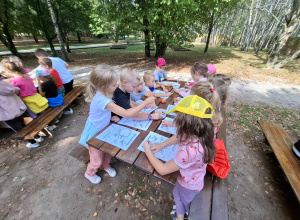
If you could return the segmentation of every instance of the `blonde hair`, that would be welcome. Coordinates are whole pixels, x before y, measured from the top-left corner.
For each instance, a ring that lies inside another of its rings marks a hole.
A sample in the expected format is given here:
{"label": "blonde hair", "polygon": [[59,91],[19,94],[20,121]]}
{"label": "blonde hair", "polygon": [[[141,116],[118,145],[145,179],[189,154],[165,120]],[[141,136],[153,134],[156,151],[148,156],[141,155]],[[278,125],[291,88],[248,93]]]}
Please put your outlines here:
{"label": "blonde hair", "polygon": [[96,66],[90,75],[90,82],[86,90],[85,97],[85,101],[87,102],[91,102],[93,98],[97,91],[101,91],[104,95],[108,97],[112,96],[112,94],[107,94],[106,90],[111,84],[117,81],[119,81],[120,77],[119,76],[111,67],[107,65],[102,64],[97,66]]}
{"label": "blonde hair", "polygon": [[145,72],[143,76],[143,78],[144,82],[148,81],[151,77],[154,77],[155,79],[155,75],[151,72]]}
{"label": "blonde hair", "polygon": [[221,109],[221,105],[219,96],[216,90],[215,92],[214,89],[213,85],[209,82],[205,81],[203,81],[195,83],[191,89],[191,95],[196,95],[203,98],[209,102],[213,107],[214,111],[212,119],[212,121],[215,127],[217,127],[221,125],[223,121],[220,110]]}
{"label": "blonde hair", "polygon": [[216,89],[219,95],[220,99],[222,103],[222,105],[225,105],[225,107],[227,103],[228,91],[229,86],[231,83],[231,81],[229,77],[225,76],[223,81],[223,74],[218,74],[215,76],[222,75],[221,77],[213,77],[209,79],[209,82],[213,84],[213,85]]}
{"label": "blonde hair", "polygon": [[23,67],[23,64],[20,58],[16,56],[12,55],[10,57],[9,55],[9,60],[13,62],[19,66],[19,67]]}
{"label": "blonde hair", "polygon": [[202,62],[198,62],[194,64],[191,69],[191,74],[195,74],[196,72],[198,73],[205,78],[208,78],[209,74],[208,72],[208,68],[206,64]]}
{"label": "blonde hair", "polygon": [[21,76],[25,78],[29,78],[28,77],[26,73],[22,67],[18,62],[11,60],[9,58],[6,58],[2,59],[0,64],[1,64],[2,67]]}
{"label": "blonde hair", "polygon": [[136,82],[140,82],[141,80],[139,74],[131,69],[132,68],[127,68],[123,70],[120,74],[120,81],[123,82],[121,81],[125,80],[132,83],[138,81]]}

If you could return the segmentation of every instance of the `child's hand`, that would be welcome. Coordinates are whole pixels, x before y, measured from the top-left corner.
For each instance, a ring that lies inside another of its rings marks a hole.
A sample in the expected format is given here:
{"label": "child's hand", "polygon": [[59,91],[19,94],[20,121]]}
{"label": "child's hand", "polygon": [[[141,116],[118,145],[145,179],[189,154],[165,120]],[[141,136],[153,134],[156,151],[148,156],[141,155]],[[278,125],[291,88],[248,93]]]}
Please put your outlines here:
{"label": "child's hand", "polygon": [[152,96],[148,97],[144,102],[144,103],[149,104],[153,103],[156,99],[156,97]]}
{"label": "child's hand", "polygon": [[170,92],[169,91],[169,90],[165,88],[162,90],[166,93]]}
{"label": "child's hand", "polygon": [[150,104],[148,104],[148,105],[143,108],[146,109],[147,109],[151,107],[152,103]]}
{"label": "child's hand", "polygon": [[[164,147],[160,144],[156,143],[154,143],[151,149],[152,153],[154,154],[162,150],[163,148]],[[145,147],[144,148],[145,150]]]}
{"label": "child's hand", "polygon": [[120,121],[120,118],[117,116],[113,116],[112,118],[111,116],[111,121],[116,123]]}
{"label": "child's hand", "polygon": [[153,109],[157,106],[156,105],[153,101],[153,103],[151,103],[150,107],[151,105],[151,109]]}
{"label": "child's hand", "polygon": [[151,115],[152,119],[155,120],[159,120],[160,118],[160,112],[156,112],[152,114]]}
{"label": "child's hand", "polygon": [[149,140],[148,140],[144,142],[143,145],[145,152],[150,151],[151,151],[151,144]]}
{"label": "child's hand", "polygon": [[167,95],[165,96],[170,96],[174,93],[169,92],[165,94]]}
{"label": "child's hand", "polygon": [[173,122],[168,121],[166,120],[162,120],[162,125],[166,127],[174,127],[174,126]]}

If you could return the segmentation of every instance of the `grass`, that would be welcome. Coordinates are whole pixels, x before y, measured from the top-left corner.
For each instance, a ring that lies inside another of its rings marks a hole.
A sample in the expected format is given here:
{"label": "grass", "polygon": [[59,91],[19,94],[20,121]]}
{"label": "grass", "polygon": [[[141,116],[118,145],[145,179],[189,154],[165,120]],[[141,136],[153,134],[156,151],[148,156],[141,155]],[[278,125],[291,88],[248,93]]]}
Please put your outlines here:
{"label": "grass", "polygon": [[256,142],[256,137],[260,136],[262,133],[261,129],[258,123],[258,120],[262,120],[266,121],[275,122],[281,124],[286,131],[291,135],[298,136],[300,132],[300,111],[293,110],[282,107],[258,106],[252,106],[244,104],[240,104],[234,103],[232,107],[233,111],[230,107],[230,111],[227,115],[227,123],[232,131],[242,133],[247,140],[247,144],[252,144]]}

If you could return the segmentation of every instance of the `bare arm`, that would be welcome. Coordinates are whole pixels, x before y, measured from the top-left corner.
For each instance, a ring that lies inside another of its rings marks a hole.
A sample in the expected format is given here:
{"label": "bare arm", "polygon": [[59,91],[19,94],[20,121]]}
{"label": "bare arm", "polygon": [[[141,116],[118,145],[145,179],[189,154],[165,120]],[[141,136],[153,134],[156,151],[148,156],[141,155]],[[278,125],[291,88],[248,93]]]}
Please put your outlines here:
{"label": "bare arm", "polygon": [[161,143],[160,144],[154,143],[151,149],[152,152],[155,153],[159,152],[159,151],[168,146],[173,145],[179,143],[179,138],[178,140],[177,135],[173,135],[172,137]]}
{"label": "bare arm", "polygon": [[67,69],[68,69],[70,65],[67,63],[64,64]]}
{"label": "bare arm", "polygon": [[149,141],[145,141],[147,142],[144,142],[144,148],[146,155],[148,158],[150,162],[158,173],[162,175],[165,175],[180,170],[180,167],[175,163],[173,159],[166,163],[162,163],[160,160],[155,157],[151,151],[151,146]]}

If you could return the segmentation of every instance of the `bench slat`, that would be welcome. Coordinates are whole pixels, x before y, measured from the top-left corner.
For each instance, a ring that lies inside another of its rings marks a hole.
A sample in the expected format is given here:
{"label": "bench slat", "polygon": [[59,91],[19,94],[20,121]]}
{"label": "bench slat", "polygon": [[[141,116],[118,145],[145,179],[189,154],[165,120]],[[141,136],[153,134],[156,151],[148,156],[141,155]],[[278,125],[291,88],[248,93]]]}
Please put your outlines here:
{"label": "bench slat", "polygon": [[264,122],[260,120],[259,123],[266,137],[276,156],[278,161],[282,168],[299,202],[300,202],[300,167],[292,151],[293,143],[287,133],[280,124]]}
{"label": "bench slat", "polygon": [[196,195],[190,206],[189,219],[192,220],[210,220],[211,215],[212,191],[212,185],[213,175],[209,172],[207,172],[204,179],[204,186],[200,193]]}
{"label": "bench slat", "polygon": [[77,159],[78,160],[86,164],[87,163],[89,162],[89,153],[88,149],[80,145],[79,145],[73,149],[70,153],[70,155]]}
{"label": "bench slat", "polygon": [[227,179],[221,179],[217,177],[214,176],[213,181],[213,193],[212,198],[213,196],[212,203],[212,211],[211,220],[220,220],[220,219],[224,220],[228,220],[228,207],[227,188]]}

